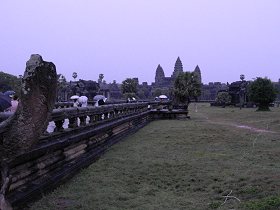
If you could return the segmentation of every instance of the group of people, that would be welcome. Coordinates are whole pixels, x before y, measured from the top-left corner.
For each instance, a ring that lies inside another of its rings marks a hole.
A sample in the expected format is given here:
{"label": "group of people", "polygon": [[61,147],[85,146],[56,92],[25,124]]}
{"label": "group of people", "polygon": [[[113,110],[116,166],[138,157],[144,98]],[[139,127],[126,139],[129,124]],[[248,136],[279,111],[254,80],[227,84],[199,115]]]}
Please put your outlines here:
{"label": "group of people", "polygon": [[[85,96],[76,96],[75,94],[75,97],[71,98],[73,101],[73,107],[87,107],[88,103],[88,98]],[[94,99],[95,103],[94,104],[95,107],[104,105],[106,101],[107,98],[103,97],[103,98]]]}

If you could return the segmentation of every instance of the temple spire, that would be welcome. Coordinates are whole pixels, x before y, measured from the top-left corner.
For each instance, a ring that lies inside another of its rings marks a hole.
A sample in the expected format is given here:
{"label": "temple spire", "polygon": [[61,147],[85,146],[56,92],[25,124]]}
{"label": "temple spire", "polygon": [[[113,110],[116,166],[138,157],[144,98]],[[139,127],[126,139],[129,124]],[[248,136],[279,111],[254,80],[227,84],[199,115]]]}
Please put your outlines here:
{"label": "temple spire", "polygon": [[199,83],[202,83],[201,75],[201,71],[198,65],[197,65],[194,71],[195,74],[197,75]]}
{"label": "temple spire", "polygon": [[180,57],[178,57],[175,63],[174,69],[173,73],[171,77],[177,78],[175,77],[177,77],[179,73],[183,72],[183,67],[182,63],[180,59]]}
{"label": "temple spire", "polygon": [[155,81],[157,83],[161,83],[165,77],[165,75],[163,69],[160,64],[159,64],[156,70]]}

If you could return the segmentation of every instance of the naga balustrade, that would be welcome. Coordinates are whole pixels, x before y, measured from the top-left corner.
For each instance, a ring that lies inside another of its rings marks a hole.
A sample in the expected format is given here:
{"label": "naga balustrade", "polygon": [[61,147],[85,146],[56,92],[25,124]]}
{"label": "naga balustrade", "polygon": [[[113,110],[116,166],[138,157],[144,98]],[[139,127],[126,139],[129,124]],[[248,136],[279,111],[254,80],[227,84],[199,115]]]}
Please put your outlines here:
{"label": "naga balustrade", "polygon": [[[73,102],[72,102],[66,101],[68,102],[56,102],[55,107],[56,108],[66,108],[73,107]],[[106,101],[107,106],[108,105],[117,104],[121,104],[126,103],[126,100],[109,100],[111,101]],[[93,105],[97,102],[95,101],[88,101],[88,105],[93,106],[95,106]],[[147,101],[140,101],[143,102],[149,102]]]}
{"label": "naga balustrade", "polygon": [[[85,107],[71,107],[54,109],[49,120],[49,127],[40,138],[38,144],[30,150],[18,156],[8,163],[11,169],[12,180],[7,198],[13,206],[21,208],[25,203],[33,200],[67,180],[82,168],[86,167],[92,163],[104,153],[109,147],[117,142],[127,135],[133,133],[153,120],[165,118],[169,119],[175,118],[181,114],[187,114],[183,111],[170,111],[170,102],[163,103],[159,102],[139,102],[135,103],[129,103],[105,105],[98,107],[91,106]],[[5,128],[1,127],[0,135],[5,132]]]}
{"label": "naga balustrade", "polygon": [[[86,107],[73,107],[73,102],[58,102],[55,104],[55,108],[52,113],[52,118],[51,116],[50,122],[54,121],[55,125],[55,130],[50,132],[64,131],[65,127],[65,121],[69,120],[68,128],[74,128],[78,126],[78,122],[81,122],[81,126],[90,123],[96,123],[108,118],[117,117],[126,114],[129,109],[134,109],[135,107],[144,106],[143,108],[156,109],[160,110],[166,108],[170,110],[174,108],[175,109],[181,109],[185,107],[173,106],[170,101],[164,102],[150,101],[148,102],[143,102],[123,103],[111,104],[95,107],[90,105]],[[9,112],[0,112],[0,122],[1,122],[9,118],[13,113]],[[84,121],[87,117],[90,118],[89,122]],[[106,110],[110,110],[109,112]]]}
{"label": "naga balustrade", "polygon": [[131,115],[143,112],[148,110],[148,103],[126,103],[122,104],[105,105],[97,107],[92,106],[82,107],[75,107],[55,109],[53,110],[50,121],[55,123],[55,127],[53,131],[48,130],[45,134],[54,132],[66,132],[70,128],[76,128],[89,125],[93,127],[122,117]]}
{"label": "naga balustrade", "polygon": [[[79,118],[80,115],[82,119],[82,117],[85,116],[91,116],[101,114],[98,116],[102,116],[103,112],[108,110],[106,109],[110,109],[111,115],[118,115],[121,113],[125,114],[128,109],[134,109],[141,106],[148,107],[152,103],[154,108],[158,103],[154,102],[128,103],[124,103],[110,104],[109,102],[107,106],[107,104],[102,106],[96,107],[90,105],[86,107],[73,107],[73,103],[71,102],[57,102],[55,105],[55,109],[53,110],[52,117],[49,121],[57,121],[61,120],[62,121],[66,119],[70,119],[73,120],[73,118]],[[0,112],[0,122],[1,122],[9,118],[13,113],[9,112]],[[91,122],[94,121],[99,121],[102,119],[92,119],[91,117]],[[59,127],[59,124],[56,125]],[[104,117],[108,117],[107,115]],[[72,126],[76,127],[75,125]],[[146,103],[145,105],[143,104]]]}
{"label": "naga balustrade", "polygon": [[[43,192],[50,190],[67,180],[82,168],[88,166],[104,153],[110,146],[117,142],[129,133],[133,133],[150,122],[152,118],[148,109],[148,103],[126,103],[122,104],[106,105],[98,107],[89,106],[87,107],[74,107],[54,109],[49,120],[53,127],[52,131],[47,131],[41,136],[38,144],[30,150],[18,156],[8,163],[11,169],[12,180],[7,198],[14,207],[21,207],[26,202],[34,200],[37,196],[41,196]],[[5,131],[4,127],[0,132],[0,136]]]}

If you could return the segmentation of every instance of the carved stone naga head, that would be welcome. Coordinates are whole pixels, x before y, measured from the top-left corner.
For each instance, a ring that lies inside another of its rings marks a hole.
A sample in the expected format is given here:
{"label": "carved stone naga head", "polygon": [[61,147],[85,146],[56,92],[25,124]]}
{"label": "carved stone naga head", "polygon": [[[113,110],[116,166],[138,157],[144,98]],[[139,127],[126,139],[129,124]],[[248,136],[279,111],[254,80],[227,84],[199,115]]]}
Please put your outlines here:
{"label": "carved stone naga head", "polygon": [[37,143],[39,138],[46,129],[48,125],[48,120],[50,116],[56,100],[57,77],[56,68],[54,64],[50,62],[45,62],[39,54],[33,54],[27,62],[25,71],[22,80],[21,93],[18,106],[15,114],[4,123],[0,125],[7,127],[6,131],[2,134],[3,138],[0,147],[1,154],[0,158],[10,159],[30,149],[33,145]]}

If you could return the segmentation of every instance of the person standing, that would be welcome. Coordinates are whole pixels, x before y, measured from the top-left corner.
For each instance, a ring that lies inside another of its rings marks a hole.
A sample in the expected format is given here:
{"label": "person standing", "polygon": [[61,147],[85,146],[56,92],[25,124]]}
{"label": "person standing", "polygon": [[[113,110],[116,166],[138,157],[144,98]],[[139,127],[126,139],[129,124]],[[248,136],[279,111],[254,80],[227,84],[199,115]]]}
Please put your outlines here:
{"label": "person standing", "polygon": [[14,95],[11,101],[11,112],[15,112],[18,106],[19,101],[18,100],[18,96],[16,95]]}
{"label": "person standing", "polygon": [[84,96],[80,96],[78,100],[79,103],[81,107],[87,107],[88,99],[88,97]]}
{"label": "person standing", "polygon": [[74,99],[73,106],[74,107],[79,107],[79,104],[78,99]]}
{"label": "person standing", "polygon": [[11,106],[4,111],[7,112],[15,112],[17,108],[19,101],[18,100],[18,96],[16,95],[10,95],[11,101]]}

